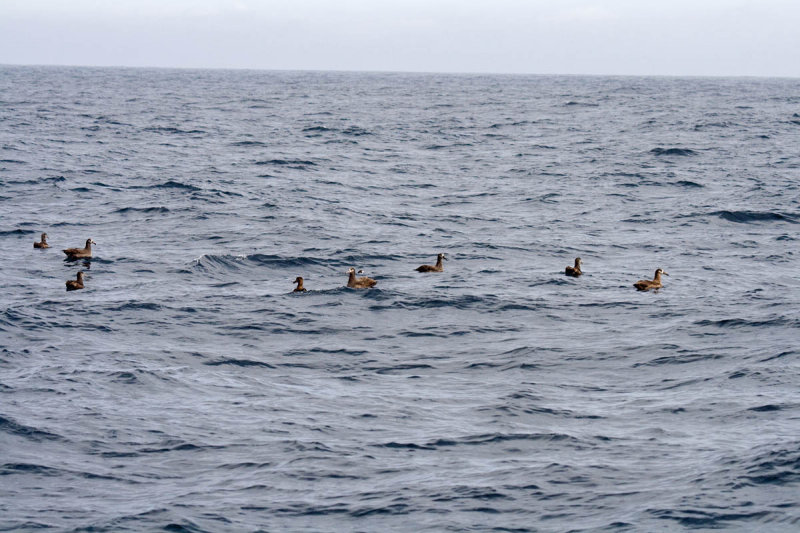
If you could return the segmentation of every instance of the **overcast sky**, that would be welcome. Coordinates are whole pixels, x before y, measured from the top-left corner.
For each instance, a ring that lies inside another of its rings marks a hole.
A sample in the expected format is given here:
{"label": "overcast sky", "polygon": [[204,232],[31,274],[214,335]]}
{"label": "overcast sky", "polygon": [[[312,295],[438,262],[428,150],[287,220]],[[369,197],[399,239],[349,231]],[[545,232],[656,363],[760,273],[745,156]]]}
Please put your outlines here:
{"label": "overcast sky", "polygon": [[319,70],[666,75],[735,75],[800,77],[800,0],[0,0],[0,64],[190,67]]}

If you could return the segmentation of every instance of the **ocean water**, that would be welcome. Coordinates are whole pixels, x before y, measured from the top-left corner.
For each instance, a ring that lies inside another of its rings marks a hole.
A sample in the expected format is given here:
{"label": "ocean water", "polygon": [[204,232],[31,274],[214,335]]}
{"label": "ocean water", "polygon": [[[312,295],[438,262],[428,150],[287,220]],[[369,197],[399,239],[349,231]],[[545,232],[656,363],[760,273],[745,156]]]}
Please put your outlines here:
{"label": "ocean water", "polygon": [[[800,528],[800,246],[800,80],[334,73],[13,67],[0,67],[0,415],[0,531],[679,531],[683,530],[796,531]],[[660,267],[669,273],[659,292],[637,292],[631,285]],[[61,248],[80,247],[88,237],[97,242],[92,260],[67,262]],[[373,290],[345,288],[350,266],[379,281]],[[443,273],[419,274],[414,269],[442,252],[448,256]],[[85,271],[86,289],[67,293],[64,283]],[[562,273],[580,255],[585,274],[576,280]],[[303,275],[308,293],[292,294],[294,277]],[[42,231],[49,235],[50,250],[32,249]]]}

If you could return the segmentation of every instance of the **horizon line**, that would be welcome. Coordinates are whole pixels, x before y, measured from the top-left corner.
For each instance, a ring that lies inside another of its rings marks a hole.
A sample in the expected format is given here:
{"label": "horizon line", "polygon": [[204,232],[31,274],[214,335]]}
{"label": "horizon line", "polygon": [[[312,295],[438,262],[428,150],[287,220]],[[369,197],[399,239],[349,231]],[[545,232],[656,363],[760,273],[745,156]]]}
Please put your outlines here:
{"label": "horizon line", "polygon": [[76,68],[95,69],[129,69],[152,70],[182,70],[205,71],[239,71],[317,73],[388,74],[437,75],[470,76],[552,76],[642,78],[711,78],[722,79],[729,78],[768,79],[780,79],[793,80],[800,79],[800,76],[782,75],[736,74],[618,74],[608,73],[604,74],[590,73],[555,73],[480,71],[445,71],[423,70],[392,70],[297,68],[236,67],[160,66],[126,65],[104,65],[41,63],[8,63],[0,62],[0,67]]}

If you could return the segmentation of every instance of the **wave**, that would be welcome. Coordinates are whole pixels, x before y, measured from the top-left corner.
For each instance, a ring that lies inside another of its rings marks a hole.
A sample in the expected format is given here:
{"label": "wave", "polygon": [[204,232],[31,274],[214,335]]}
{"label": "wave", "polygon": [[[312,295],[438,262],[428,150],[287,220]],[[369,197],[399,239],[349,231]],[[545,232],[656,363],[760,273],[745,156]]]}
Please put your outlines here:
{"label": "wave", "polygon": [[501,300],[492,296],[464,295],[449,298],[443,297],[425,297],[396,301],[384,306],[372,306],[377,309],[390,308],[413,309],[431,309],[444,308],[467,309],[478,307],[483,307],[489,304],[497,304]]}
{"label": "wave", "polygon": [[521,121],[505,123],[495,123],[488,127],[491,129],[497,129],[509,126],[521,126],[530,124],[534,123],[530,121],[525,120]]}
{"label": "wave", "polygon": [[254,254],[243,256],[207,254],[196,259],[193,264],[194,269],[206,272],[239,270],[243,268],[260,268],[265,267],[273,269],[285,269],[314,266],[328,266],[330,261],[309,257],[292,257],[262,254]]}
{"label": "wave", "polygon": [[37,429],[33,427],[20,424],[8,418],[0,416],[0,432],[23,437],[27,439],[39,442],[46,440],[65,440],[61,436],[45,431]]}
{"label": "wave", "polygon": [[438,150],[454,148],[459,147],[471,147],[475,146],[471,143],[454,143],[450,145],[428,145],[423,148],[429,150]]}
{"label": "wave", "polygon": [[33,237],[38,237],[34,231],[21,229],[10,230],[0,231],[0,237],[2,236],[25,235],[29,235]]}
{"label": "wave", "polygon": [[750,460],[751,464],[746,467],[747,473],[743,478],[751,485],[790,485],[800,481],[800,450],[794,449],[771,450],[763,453]]}
{"label": "wave", "polygon": [[[702,509],[649,509],[648,512],[660,520],[673,520],[685,527],[691,529],[696,529],[703,528],[703,530],[720,529],[731,527],[732,523],[749,522],[761,518],[767,517],[770,513],[763,511],[757,511],[738,513],[732,510],[725,512],[718,512]],[[749,530],[758,531],[759,527],[753,527],[744,529]]]}
{"label": "wave", "polygon": [[247,255],[245,259],[258,266],[264,266],[274,268],[293,268],[301,266],[308,266],[325,265],[328,261],[309,257],[288,257],[276,255],[258,254]]}
{"label": "wave", "polygon": [[149,188],[158,189],[179,189],[191,191],[201,191],[202,189],[198,187],[188,184],[182,183],[174,180],[170,180],[160,184],[155,185]]}
{"label": "wave", "polygon": [[800,223],[800,215],[776,212],[740,211],[734,211],[724,210],[711,213],[725,220],[738,223],[774,222],[779,222]]}
{"label": "wave", "polygon": [[208,366],[217,366],[230,365],[242,367],[261,367],[273,369],[276,367],[264,362],[251,360],[241,359],[223,359],[221,360],[207,362],[203,363]]}
{"label": "wave", "polygon": [[793,351],[789,350],[791,351],[786,351],[773,355],[761,360],[761,362],[765,362],[786,357],[790,355],[794,355],[798,353],[797,351]]}
{"label": "wave", "polygon": [[430,365],[426,364],[401,364],[393,366],[365,368],[369,370],[376,372],[374,373],[384,375],[389,374],[393,374],[397,372],[403,372],[411,370],[422,370],[433,369],[434,367]]}
{"label": "wave", "polygon": [[[22,473],[56,477],[65,475],[76,476],[88,479],[121,480],[122,479],[114,476],[101,475],[88,472],[71,470],[30,463],[7,463],[0,466],[0,475],[6,475]],[[137,483],[127,479],[126,482]]]}
{"label": "wave", "polygon": [[681,180],[677,182],[675,182],[675,185],[678,185],[683,187],[694,188],[702,188],[705,186],[703,185],[692,181],[686,180]]}
{"label": "wave", "polygon": [[189,134],[204,134],[208,132],[201,130],[183,130],[178,128],[172,127],[148,127],[143,129],[144,131],[162,134],[191,135]]}
{"label": "wave", "polygon": [[352,126],[342,130],[342,134],[350,136],[363,136],[372,135],[372,133],[365,129],[356,126]]}
{"label": "wave", "polygon": [[47,177],[35,179],[23,180],[9,180],[7,183],[17,185],[35,185],[45,183],[57,183],[66,181],[66,178],[63,176],[53,176],[51,177]]}
{"label": "wave", "polygon": [[709,123],[697,124],[693,127],[695,131],[701,131],[708,128],[727,128],[731,127],[731,123],[722,121],[724,122],[713,122]]}
{"label": "wave", "polygon": [[109,308],[110,311],[118,312],[122,311],[133,310],[158,311],[162,309],[161,305],[154,303],[130,301],[126,303],[116,306]]}
{"label": "wave", "polygon": [[514,433],[510,434],[498,433],[490,433],[463,437],[455,439],[449,439],[441,438],[423,444],[409,443],[391,441],[384,444],[374,446],[379,447],[433,450],[444,447],[463,446],[471,446],[502,443],[517,441],[535,441],[542,442],[571,441],[575,443],[579,443],[579,439],[566,434],[556,433]]}
{"label": "wave", "polygon": [[649,152],[657,156],[693,156],[697,154],[695,151],[687,148],[654,148]]}
{"label": "wave", "polygon": [[329,349],[318,347],[307,350],[294,350],[283,353],[283,356],[287,357],[298,356],[304,356],[310,353],[319,353],[329,355],[337,355],[360,356],[367,354],[368,352],[364,350],[358,350],[342,348],[336,349]]}
{"label": "wave", "polygon": [[748,411],[759,412],[771,412],[780,411],[786,409],[790,409],[794,407],[794,405],[788,405],[784,406],[773,404],[766,404],[758,407],[749,408]]}
{"label": "wave", "polygon": [[136,384],[140,382],[136,374],[132,372],[121,371],[119,372],[110,372],[106,374],[106,376],[110,382],[116,383],[129,384]]}
{"label": "wave", "polygon": [[733,328],[753,327],[757,328],[773,326],[779,326],[800,327],[800,319],[789,319],[780,317],[776,318],[763,320],[747,320],[738,318],[717,320],[703,320],[697,321],[693,324],[703,327],[710,326],[735,329]]}
{"label": "wave", "polygon": [[637,363],[633,365],[633,368],[648,366],[655,366],[692,363],[702,361],[710,361],[724,358],[724,356],[717,354],[686,354],[688,355],[667,356],[659,357],[644,363]]}
{"label": "wave", "polygon": [[223,445],[197,445],[179,440],[170,440],[164,444],[162,448],[144,448],[137,450],[141,453],[163,453],[175,451],[190,451],[217,450],[227,447]]}
{"label": "wave", "polygon": [[239,141],[231,144],[233,146],[246,147],[250,146],[261,147],[266,147],[267,145],[266,143],[259,141]]}
{"label": "wave", "polygon": [[115,210],[114,213],[122,214],[135,213],[166,213],[171,212],[169,208],[162,206],[154,206],[152,207],[144,207],[140,208],[136,207],[126,207]]}
{"label": "wave", "polygon": [[312,161],[295,159],[296,160],[272,159],[273,160],[256,161],[255,164],[258,165],[265,165],[288,166],[295,166],[299,167],[312,166],[318,165]]}

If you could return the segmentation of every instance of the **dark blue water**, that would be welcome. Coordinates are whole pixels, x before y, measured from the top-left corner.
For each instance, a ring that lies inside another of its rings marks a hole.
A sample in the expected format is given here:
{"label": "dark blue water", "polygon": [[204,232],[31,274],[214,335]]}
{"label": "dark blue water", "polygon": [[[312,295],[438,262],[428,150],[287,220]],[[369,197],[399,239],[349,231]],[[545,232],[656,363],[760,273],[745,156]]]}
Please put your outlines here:
{"label": "dark blue water", "polygon": [[[800,211],[800,80],[483,76],[4,67],[0,69],[0,393],[0,525],[2,530],[127,531],[642,531],[700,529],[795,531],[800,527],[800,270],[797,265]],[[660,267],[670,273],[659,292],[638,293],[631,285]],[[88,237],[98,242],[92,261],[65,262],[61,248],[82,246]],[[344,288],[351,265],[379,281],[376,289],[360,291]],[[423,275],[413,269],[446,252],[445,272]],[[64,282],[85,270],[87,289],[66,293]],[[562,274],[578,255],[586,273],[576,280]],[[308,293],[290,294],[295,276],[305,276]],[[31,246],[46,231],[53,248],[34,251]]]}

